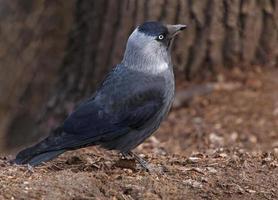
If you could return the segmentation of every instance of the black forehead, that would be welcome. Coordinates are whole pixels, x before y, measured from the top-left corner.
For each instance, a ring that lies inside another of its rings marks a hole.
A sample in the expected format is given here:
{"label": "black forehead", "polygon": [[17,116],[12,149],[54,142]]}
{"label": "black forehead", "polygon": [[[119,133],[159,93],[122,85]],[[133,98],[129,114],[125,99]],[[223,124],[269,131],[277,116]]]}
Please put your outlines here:
{"label": "black forehead", "polygon": [[145,33],[147,35],[154,36],[158,36],[160,34],[168,33],[168,31],[166,27],[161,23],[160,22],[150,21],[151,22],[146,22],[139,26],[138,29],[141,32]]}

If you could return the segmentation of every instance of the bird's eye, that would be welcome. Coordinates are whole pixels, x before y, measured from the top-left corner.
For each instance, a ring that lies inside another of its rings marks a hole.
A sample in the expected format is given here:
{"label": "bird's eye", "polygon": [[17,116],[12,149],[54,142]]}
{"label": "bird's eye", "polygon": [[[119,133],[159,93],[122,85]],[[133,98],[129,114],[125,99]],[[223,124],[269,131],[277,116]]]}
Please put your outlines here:
{"label": "bird's eye", "polygon": [[159,40],[163,40],[164,38],[164,34],[163,36],[162,34],[158,36],[158,38]]}

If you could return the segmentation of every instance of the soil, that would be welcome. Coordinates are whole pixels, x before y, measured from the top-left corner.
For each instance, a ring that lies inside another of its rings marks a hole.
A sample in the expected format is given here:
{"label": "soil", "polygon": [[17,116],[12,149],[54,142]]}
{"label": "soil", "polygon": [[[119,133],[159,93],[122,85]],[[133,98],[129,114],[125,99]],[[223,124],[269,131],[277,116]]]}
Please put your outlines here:
{"label": "soil", "polygon": [[[36,168],[10,165],[5,158],[0,159],[0,199],[143,199],[278,199],[278,71],[273,69],[263,70],[256,66],[253,71],[243,72],[236,68],[229,75],[219,74],[217,79],[219,85],[229,83],[230,87],[223,87],[205,96],[194,97],[188,104],[172,111],[157,133],[147,141],[135,150],[150,163],[150,172],[145,171],[133,159],[123,159],[115,152],[109,152],[96,147],[92,147],[66,153],[54,160]],[[185,89],[179,84],[179,91]]]}

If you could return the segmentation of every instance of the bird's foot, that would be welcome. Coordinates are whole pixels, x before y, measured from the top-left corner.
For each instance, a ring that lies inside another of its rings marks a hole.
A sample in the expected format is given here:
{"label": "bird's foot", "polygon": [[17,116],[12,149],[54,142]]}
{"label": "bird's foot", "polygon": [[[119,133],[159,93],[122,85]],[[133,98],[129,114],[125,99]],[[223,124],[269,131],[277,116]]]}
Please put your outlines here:
{"label": "bird's foot", "polygon": [[142,168],[149,172],[151,171],[151,168],[148,162],[136,154],[130,151],[129,152],[123,153],[121,154],[125,157],[129,157],[129,156],[136,160],[141,166]]}
{"label": "bird's foot", "polygon": [[27,168],[29,172],[33,173],[34,171],[34,167],[32,165],[28,164],[27,163]]}

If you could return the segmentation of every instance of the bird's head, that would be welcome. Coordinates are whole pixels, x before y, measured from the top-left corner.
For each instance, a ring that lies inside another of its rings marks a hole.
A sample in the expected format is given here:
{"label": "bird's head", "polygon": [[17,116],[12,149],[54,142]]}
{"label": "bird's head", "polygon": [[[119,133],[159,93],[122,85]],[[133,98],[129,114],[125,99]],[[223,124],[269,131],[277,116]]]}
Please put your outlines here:
{"label": "bird's head", "polygon": [[154,21],[150,21],[142,24],[135,29],[130,36],[127,43],[125,55],[125,59],[136,58],[141,59],[159,60],[164,59],[165,61],[170,59],[170,48],[173,40],[178,33],[186,28],[186,25],[180,25],[182,24],[174,25],[165,25],[160,22]]}
{"label": "bird's head", "polygon": [[151,22],[146,22],[139,26],[133,33],[129,39],[133,39],[133,34],[135,35],[134,40],[138,39],[148,47],[148,44],[153,47],[158,46],[155,48],[162,48],[170,50],[169,49],[170,45],[174,38],[178,33],[186,28],[186,25],[179,25],[181,24],[175,25],[165,25],[159,22],[153,21],[149,21]]}

